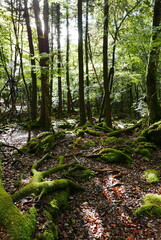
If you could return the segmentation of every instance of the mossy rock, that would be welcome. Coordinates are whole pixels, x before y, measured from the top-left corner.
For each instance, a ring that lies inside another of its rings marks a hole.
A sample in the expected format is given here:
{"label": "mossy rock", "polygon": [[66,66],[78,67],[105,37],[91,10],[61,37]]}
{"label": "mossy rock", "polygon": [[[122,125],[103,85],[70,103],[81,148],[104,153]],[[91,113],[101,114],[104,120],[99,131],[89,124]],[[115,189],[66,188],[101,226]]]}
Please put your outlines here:
{"label": "mossy rock", "polygon": [[149,169],[145,171],[144,170],[143,177],[145,177],[147,182],[151,183],[155,183],[159,182],[159,172],[157,170],[153,169]]}
{"label": "mossy rock", "polygon": [[112,132],[112,129],[107,126],[106,122],[100,122],[102,123],[98,123],[93,127],[96,129],[100,131],[102,131],[106,133]]}
{"label": "mossy rock", "polygon": [[87,133],[93,136],[100,136],[101,134],[101,132],[99,131],[92,130],[88,128],[84,131]]}
{"label": "mossy rock", "polygon": [[142,200],[144,203],[141,207],[137,209],[134,213],[135,216],[145,216],[161,218],[161,195],[155,194],[147,194]]}
{"label": "mossy rock", "polygon": [[153,124],[149,127],[142,131],[142,136],[146,138],[148,141],[152,142],[157,145],[160,146],[161,144],[161,121],[160,121],[158,122],[157,122]]}
{"label": "mossy rock", "polygon": [[132,162],[132,158],[126,154],[119,150],[111,148],[106,148],[108,149],[104,149],[100,152],[101,154],[101,156],[97,158],[98,161],[102,161],[102,160],[107,163],[118,163],[131,164]]}

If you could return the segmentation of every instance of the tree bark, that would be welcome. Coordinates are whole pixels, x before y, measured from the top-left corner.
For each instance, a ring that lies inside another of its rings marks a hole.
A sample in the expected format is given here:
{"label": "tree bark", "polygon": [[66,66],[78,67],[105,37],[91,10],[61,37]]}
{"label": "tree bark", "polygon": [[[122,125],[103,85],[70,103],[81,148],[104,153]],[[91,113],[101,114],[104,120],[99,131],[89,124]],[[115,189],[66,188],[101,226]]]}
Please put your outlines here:
{"label": "tree bark", "polygon": [[41,95],[42,93],[41,100],[41,114],[40,119],[41,125],[43,129],[48,130],[50,129],[50,108],[49,110],[50,104],[49,84],[49,55],[48,57],[49,51],[48,31],[48,1],[44,0],[43,13],[44,28],[44,32],[43,33],[42,26],[40,16],[40,9],[38,0],[34,0],[33,3],[35,16],[38,39],[38,43],[40,56],[41,77]]}
{"label": "tree bark", "polygon": [[32,36],[32,32],[30,24],[30,20],[28,11],[27,0],[24,0],[24,15],[26,23],[28,37],[30,53],[31,70],[32,86],[31,104],[31,118],[33,121],[36,120],[37,116],[37,78],[36,73],[34,67],[35,69],[36,64],[34,56],[35,55],[34,50],[33,40]]}
{"label": "tree bark", "polygon": [[83,55],[83,37],[82,20],[82,0],[78,0],[78,36],[79,34],[78,41],[78,53],[79,71],[79,100],[80,118],[80,125],[84,125],[86,122],[85,102],[84,95],[84,72]]}
{"label": "tree bark", "polygon": [[160,42],[159,44],[160,39],[161,27],[160,28],[161,20],[161,4],[160,0],[155,0],[154,10],[153,21],[153,34],[152,38],[151,47],[147,69],[146,83],[147,91],[146,95],[147,97],[147,101],[149,112],[149,122],[152,123],[156,122],[161,119],[161,111],[157,95],[157,86],[156,88],[157,78],[158,64],[160,52]]}
{"label": "tree bark", "polygon": [[60,4],[56,4],[56,8],[57,20],[56,29],[57,27],[57,42],[58,58],[57,66],[58,82],[58,100],[59,98],[58,107],[58,118],[61,118],[62,116],[62,90],[61,73],[61,50],[60,33]]}
{"label": "tree bark", "polygon": [[88,119],[91,123],[92,121],[92,114],[90,100],[90,89],[89,74],[89,64],[88,49],[88,18],[89,4],[88,0],[86,0],[86,24],[85,39],[85,51],[86,67],[86,95],[87,101],[86,106]]}
{"label": "tree bark", "polygon": [[111,106],[110,95],[109,86],[108,69],[108,25],[109,11],[108,0],[104,0],[104,27],[103,44],[103,76],[104,82],[105,100],[105,121],[108,127],[112,128],[111,110]]}
{"label": "tree bark", "polygon": [[69,70],[69,53],[70,47],[69,30],[69,8],[68,4],[69,6],[69,1],[67,0],[66,5],[66,30],[67,34],[66,41],[66,75],[67,91],[67,112],[70,113],[73,109],[74,111],[72,100],[71,92],[70,87]]}

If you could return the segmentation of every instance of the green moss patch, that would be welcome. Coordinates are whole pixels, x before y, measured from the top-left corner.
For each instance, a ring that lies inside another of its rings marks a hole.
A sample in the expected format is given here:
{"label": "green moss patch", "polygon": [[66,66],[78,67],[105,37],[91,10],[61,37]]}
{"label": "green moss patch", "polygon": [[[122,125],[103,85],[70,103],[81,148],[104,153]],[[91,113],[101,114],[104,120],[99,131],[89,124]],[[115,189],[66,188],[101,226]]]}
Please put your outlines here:
{"label": "green moss patch", "polygon": [[151,183],[155,183],[159,182],[159,172],[157,170],[153,169],[149,169],[145,171],[144,170],[143,177],[145,177],[147,182]]}
{"label": "green moss patch", "polygon": [[161,218],[161,195],[153,194],[148,194],[142,199],[144,203],[144,204],[134,212],[134,215],[137,216],[147,216]]}
{"label": "green moss patch", "polygon": [[93,136],[100,136],[101,134],[101,132],[100,131],[92,130],[88,128],[84,131],[87,133]]}
{"label": "green moss patch", "polygon": [[44,132],[40,134],[36,137],[38,138],[32,138],[26,145],[21,148],[21,150],[27,152],[39,154],[37,153],[45,153],[50,151],[52,147],[52,146],[56,139],[56,135],[54,133],[48,132]]}
{"label": "green moss patch", "polygon": [[102,161],[102,160],[107,163],[123,163],[128,164],[132,163],[132,158],[126,154],[119,150],[111,148],[106,148],[108,149],[103,149],[101,152],[101,156],[97,158],[98,161]]}
{"label": "green moss patch", "polygon": [[112,129],[108,127],[107,126],[106,122],[102,122],[97,124],[94,126],[95,129],[106,133],[112,132]]}

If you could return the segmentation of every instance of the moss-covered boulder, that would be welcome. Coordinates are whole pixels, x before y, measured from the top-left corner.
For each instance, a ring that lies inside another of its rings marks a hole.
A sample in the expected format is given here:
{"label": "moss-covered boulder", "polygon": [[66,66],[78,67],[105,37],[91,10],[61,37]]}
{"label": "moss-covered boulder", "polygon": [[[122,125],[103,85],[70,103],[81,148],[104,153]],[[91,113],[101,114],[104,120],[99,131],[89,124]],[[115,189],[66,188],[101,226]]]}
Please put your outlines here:
{"label": "moss-covered boulder", "polygon": [[153,124],[144,130],[142,132],[142,136],[145,137],[148,141],[152,142],[157,145],[161,146],[161,121],[157,122]]}
{"label": "moss-covered boulder", "polygon": [[157,170],[153,169],[149,169],[145,171],[144,170],[143,177],[145,177],[147,182],[151,183],[155,183],[159,182],[159,172]]}
{"label": "moss-covered boulder", "polygon": [[132,163],[132,158],[130,156],[119,150],[111,148],[106,148],[108,149],[104,149],[100,152],[100,156],[98,157],[97,158],[98,161],[103,161],[107,163],[121,163],[128,164]]}
{"label": "moss-covered boulder", "polygon": [[147,216],[161,218],[161,195],[155,194],[147,194],[142,200],[144,203],[141,207],[137,209],[134,213],[135,216]]}

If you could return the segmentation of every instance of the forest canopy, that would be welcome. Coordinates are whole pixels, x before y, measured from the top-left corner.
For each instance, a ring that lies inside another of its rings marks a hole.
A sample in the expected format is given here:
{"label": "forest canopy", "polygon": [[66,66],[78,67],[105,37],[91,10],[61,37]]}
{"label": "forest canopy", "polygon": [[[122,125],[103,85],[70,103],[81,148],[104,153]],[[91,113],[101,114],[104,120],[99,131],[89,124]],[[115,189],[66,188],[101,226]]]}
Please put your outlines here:
{"label": "forest canopy", "polygon": [[[17,108],[24,113],[27,109],[29,121],[36,121],[40,118],[40,125],[45,129],[49,129],[51,124],[51,117],[56,117],[61,118],[67,114],[80,112],[80,123],[84,124],[87,120],[92,121],[92,117],[98,116],[106,119],[106,122],[111,128],[112,124],[112,119],[129,117],[137,119],[148,114],[148,110],[151,106],[144,101],[147,94],[147,68],[150,51],[153,47],[159,50],[160,44],[160,36],[157,32],[160,27],[160,20],[154,21],[153,16],[155,15],[154,6],[154,1],[141,0],[135,1],[131,0],[125,1],[90,1],[78,1],[78,5],[73,1],[25,1],[12,0],[10,1],[1,1],[0,6],[1,29],[0,52],[0,89],[1,105],[4,107],[1,114],[3,119],[8,118],[17,118]],[[160,66],[157,63],[157,77],[155,81],[156,92],[148,93],[151,95],[155,94],[158,102],[160,99],[160,91],[159,70]],[[155,39],[155,43],[151,46],[151,39]],[[155,4],[159,4],[157,0]],[[149,95],[146,99],[150,99]],[[152,57],[150,61],[153,62]]]}

